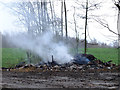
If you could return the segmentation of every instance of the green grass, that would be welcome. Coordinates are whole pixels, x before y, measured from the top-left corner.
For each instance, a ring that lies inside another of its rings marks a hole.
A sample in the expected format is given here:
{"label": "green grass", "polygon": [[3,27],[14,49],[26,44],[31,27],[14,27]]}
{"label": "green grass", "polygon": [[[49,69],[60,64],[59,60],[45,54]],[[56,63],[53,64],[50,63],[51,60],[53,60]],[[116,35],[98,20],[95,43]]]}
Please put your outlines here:
{"label": "green grass", "polygon": [[88,54],[92,54],[97,58],[105,62],[111,60],[114,62],[112,63],[118,64],[118,49],[114,48],[88,48]]}
{"label": "green grass", "polygon": [[[92,54],[93,55],[98,59],[103,60],[101,61],[106,62],[110,60],[114,61],[113,62],[113,63],[118,64],[118,49],[114,48],[88,48],[87,50],[87,54]],[[79,49],[80,54],[81,53],[84,53],[84,49]],[[73,50],[71,51],[75,53],[75,50]],[[119,50],[120,52],[120,49]]]}
{"label": "green grass", "polygon": [[24,61],[24,60],[26,57],[25,51],[22,50],[18,48],[2,48],[2,67],[13,67],[18,63]]}

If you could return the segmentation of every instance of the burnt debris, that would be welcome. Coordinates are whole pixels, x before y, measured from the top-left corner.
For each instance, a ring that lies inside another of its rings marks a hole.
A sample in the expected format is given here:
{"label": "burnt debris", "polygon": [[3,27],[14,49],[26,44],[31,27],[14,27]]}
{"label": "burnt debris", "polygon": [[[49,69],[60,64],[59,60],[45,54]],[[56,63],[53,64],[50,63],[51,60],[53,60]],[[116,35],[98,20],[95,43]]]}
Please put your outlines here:
{"label": "burnt debris", "polygon": [[[9,69],[9,71],[12,70],[10,71],[14,70],[18,70],[16,71],[23,70],[23,72],[25,68],[25,71],[37,70],[44,71],[76,71],[83,70],[81,71],[90,70],[107,70],[105,69],[110,70],[114,70],[114,71],[119,69],[119,68],[116,64],[112,64],[112,60],[111,60],[107,62],[105,62],[105,63],[100,60],[99,60],[92,55],[90,54],[76,54],[72,60],[71,61],[71,62],[63,64],[58,64],[53,58],[51,62],[46,62],[42,61],[37,64],[33,65],[34,64],[25,64],[25,62],[22,62],[15,66],[15,68]],[[4,68],[2,68],[2,70],[7,70]]]}
{"label": "burnt debris", "polygon": [[88,64],[90,61],[85,55],[81,54],[78,54],[74,56],[73,63],[76,64],[80,65],[84,64]]}
{"label": "burnt debris", "polygon": [[91,61],[98,59],[91,54],[81,54],[82,57],[86,57],[87,58]]}
{"label": "burnt debris", "polygon": [[19,63],[14,67],[18,68],[21,67],[25,65],[25,62],[21,62]]}

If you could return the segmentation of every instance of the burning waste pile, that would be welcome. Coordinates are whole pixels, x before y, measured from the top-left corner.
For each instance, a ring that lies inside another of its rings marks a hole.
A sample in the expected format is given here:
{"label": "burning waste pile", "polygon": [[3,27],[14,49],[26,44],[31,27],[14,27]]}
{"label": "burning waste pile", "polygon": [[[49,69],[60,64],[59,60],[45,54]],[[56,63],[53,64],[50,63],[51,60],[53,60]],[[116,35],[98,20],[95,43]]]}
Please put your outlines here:
{"label": "burning waste pile", "polygon": [[24,72],[35,71],[41,71],[39,72],[43,71],[41,72],[46,71],[86,71],[88,70],[93,71],[97,70],[106,71],[104,70],[110,71],[114,71],[118,70],[119,67],[114,64],[110,63],[113,61],[109,61],[105,63],[101,61],[96,59],[93,55],[89,54],[78,54],[76,55],[75,55],[73,59],[69,62],[68,63],[60,64],[55,61],[53,55],[52,57],[52,61],[50,62],[51,61],[46,62],[42,61],[37,64],[33,65],[35,64],[25,64],[25,62],[20,63],[17,65],[16,66],[16,67],[12,69],[7,69],[10,71],[20,71]]}
{"label": "burning waste pile", "polygon": [[82,71],[86,70],[103,69],[111,70],[112,69],[116,69],[117,66],[116,65],[111,63],[113,61],[109,61],[105,63],[104,63],[96,58],[92,55],[88,54],[76,54],[75,56],[71,56],[68,52],[68,48],[66,47],[64,43],[60,42],[55,42],[54,37],[54,35],[50,32],[48,32],[36,38],[33,36],[26,33],[26,34],[13,35],[11,38],[10,36],[8,40],[14,44],[12,45],[18,46],[16,47],[21,48],[27,51],[29,51],[39,56],[42,60],[37,62],[37,64],[27,64],[24,62],[19,63],[15,68],[11,69],[7,69],[5,70],[16,71],[35,71],[33,70],[42,71],[77,71],[82,70]]}

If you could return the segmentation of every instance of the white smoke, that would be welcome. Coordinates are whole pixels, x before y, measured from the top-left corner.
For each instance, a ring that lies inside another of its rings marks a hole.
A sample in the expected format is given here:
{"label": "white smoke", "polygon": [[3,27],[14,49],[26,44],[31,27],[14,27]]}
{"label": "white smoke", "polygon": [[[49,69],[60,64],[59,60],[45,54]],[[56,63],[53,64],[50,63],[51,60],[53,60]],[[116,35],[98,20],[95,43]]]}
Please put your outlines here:
{"label": "white smoke", "polygon": [[34,37],[31,35],[27,33],[14,35],[9,38],[9,41],[13,44],[20,48],[24,49],[25,50],[29,50],[34,53],[40,56],[45,62],[53,60],[51,58],[53,54],[53,56],[55,61],[60,64],[66,63],[71,61],[72,56],[68,53],[68,49],[64,43],[62,42],[60,42],[56,43],[54,39],[54,35],[52,33],[48,32],[40,36]]}

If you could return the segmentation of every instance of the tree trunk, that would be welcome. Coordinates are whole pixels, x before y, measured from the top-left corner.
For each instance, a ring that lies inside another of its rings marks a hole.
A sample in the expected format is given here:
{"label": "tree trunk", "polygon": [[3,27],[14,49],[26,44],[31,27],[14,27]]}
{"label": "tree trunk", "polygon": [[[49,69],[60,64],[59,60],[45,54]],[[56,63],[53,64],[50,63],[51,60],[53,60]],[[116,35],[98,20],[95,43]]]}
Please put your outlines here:
{"label": "tree trunk", "polygon": [[63,38],[63,1],[61,0],[61,34]]}
{"label": "tree trunk", "polygon": [[31,53],[32,52],[28,51],[26,52],[27,56],[28,61],[27,59],[28,62],[26,63],[31,64]]}
{"label": "tree trunk", "polygon": [[65,0],[64,1],[64,5],[65,17],[65,27],[66,35],[66,39],[68,37],[67,24],[67,15],[66,4]]}
{"label": "tree trunk", "polygon": [[118,34],[118,46],[120,49],[120,11],[119,9],[118,16],[118,20],[117,24],[118,32],[119,36]]}
{"label": "tree trunk", "polygon": [[86,0],[86,10],[85,23],[85,48],[84,52],[86,55],[87,49],[87,34],[86,36],[87,31],[86,33],[87,27],[87,23],[88,11],[88,0]]}
{"label": "tree trunk", "polygon": [[75,28],[76,38],[76,52],[78,55],[79,43],[79,36],[77,30],[76,26],[77,27],[76,23],[75,12],[75,6],[74,8],[74,14],[73,15]]}
{"label": "tree trunk", "polygon": [[120,49],[120,0],[119,1],[118,6],[119,4],[118,11],[118,21],[117,23],[118,35],[119,33],[118,38],[118,46]]}
{"label": "tree trunk", "polygon": [[40,2],[38,0],[37,2],[38,14],[38,21],[37,25],[39,34],[41,34],[41,25],[40,12]]}
{"label": "tree trunk", "polygon": [[117,24],[118,36],[118,48],[120,48],[120,0],[118,0],[118,3],[115,2],[115,4],[118,9],[118,17]]}

